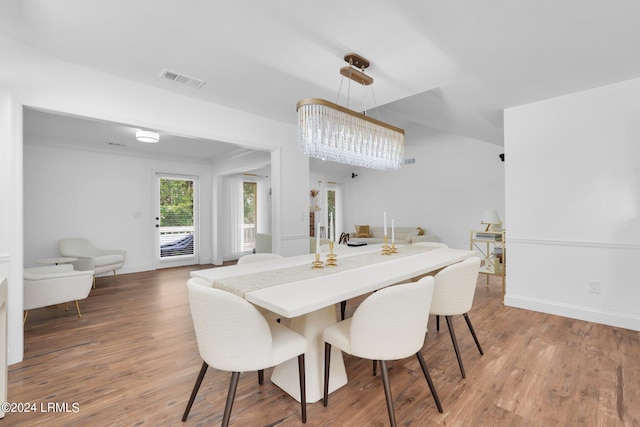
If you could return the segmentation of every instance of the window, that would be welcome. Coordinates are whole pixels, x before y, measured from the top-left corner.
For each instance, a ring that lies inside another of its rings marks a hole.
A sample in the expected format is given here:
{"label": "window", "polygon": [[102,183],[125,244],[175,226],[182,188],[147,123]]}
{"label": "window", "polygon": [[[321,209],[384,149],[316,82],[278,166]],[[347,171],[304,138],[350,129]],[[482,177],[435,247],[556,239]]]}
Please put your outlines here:
{"label": "window", "polygon": [[243,187],[244,214],[242,242],[242,248],[243,252],[252,252],[255,247],[255,237],[257,225],[257,182],[244,182]]}

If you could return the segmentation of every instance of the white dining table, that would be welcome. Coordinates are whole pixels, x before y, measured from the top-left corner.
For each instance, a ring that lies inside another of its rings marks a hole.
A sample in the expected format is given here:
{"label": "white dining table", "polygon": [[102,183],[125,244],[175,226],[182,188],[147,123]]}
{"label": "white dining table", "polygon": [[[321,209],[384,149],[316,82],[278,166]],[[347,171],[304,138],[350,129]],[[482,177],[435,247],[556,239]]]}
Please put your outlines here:
{"label": "white dining table", "polygon": [[[399,254],[380,256],[381,245],[369,245],[355,248],[340,248],[337,261],[339,266],[370,255],[372,262],[353,268],[332,271],[332,267],[311,271],[311,262],[316,259],[314,254],[286,257],[282,259],[192,271],[191,276],[209,281],[215,286],[248,278],[255,281],[275,275],[283,277],[281,283],[241,292],[241,296],[250,302],[291,320],[290,328],[304,336],[308,342],[308,348],[305,354],[306,376],[306,397],[308,402],[318,402],[323,396],[324,345],[322,334],[325,328],[337,322],[335,304],[410,279],[430,273],[475,255],[474,251],[448,248],[425,248],[421,253],[410,247],[418,245],[397,246]],[[273,368],[271,381],[300,401],[297,360],[293,359]],[[329,393],[348,383],[341,351],[333,347],[331,357]],[[301,279],[298,273],[304,269],[305,277]],[[286,278],[291,270],[291,281]],[[326,253],[320,256],[325,259]]]}

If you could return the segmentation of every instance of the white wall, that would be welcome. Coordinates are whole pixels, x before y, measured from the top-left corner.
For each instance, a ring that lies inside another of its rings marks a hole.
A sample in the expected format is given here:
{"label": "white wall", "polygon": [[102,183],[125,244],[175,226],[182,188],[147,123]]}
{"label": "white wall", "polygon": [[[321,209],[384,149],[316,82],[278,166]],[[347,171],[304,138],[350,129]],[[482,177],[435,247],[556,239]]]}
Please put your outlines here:
{"label": "white wall", "polygon": [[[200,196],[199,217],[207,219],[211,217],[211,170],[208,164],[155,159],[67,149],[37,145],[24,145],[24,256],[25,266],[30,266],[36,259],[59,256],[57,244],[60,239],[74,237],[85,237],[100,248],[123,249],[127,251],[127,259],[121,273],[153,270],[155,266],[157,253],[155,234],[157,195],[156,172],[197,176]],[[211,263],[211,222],[207,220],[201,222],[199,229],[199,242],[200,263]]]}
{"label": "white wall", "polygon": [[418,126],[406,129],[405,158],[416,158],[415,164],[404,165],[397,171],[379,171],[370,169],[354,168],[358,176],[344,180],[346,213],[345,229],[354,233],[356,224],[383,225],[383,212],[387,211],[388,225],[393,217],[397,226],[420,226],[430,233],[438,235],[441,241],[455,248],[469,248],[469,230],[481,228],[480,220],[485,209],[497,209],[506,227],[506,219],[504,213],[504,165],[497,156],[504,151],[498,146],[460,136],[432,131]]}
{"label": "white wall", "polygon": [[9,173],[7,179],[0,180],[0,199],[7,205],[0,210],[0,250],[9,277],[9,363],[20,362],[23,356],[22,325],[22,270],[24,266],[22,255],[23,232],[22,157],[22,107],[27,106],[120,123],[135,123],[142,127],[178,135],[228,142],[251,148],[272,150],[274,217],[273,233],[276,246],[286,255],[307,252],[306,226],[308,163],[299,160],[304,157],[297,146],[297,130],[295,126],[282,123],[108,75],[54,59],[4,36],[0,36],[3,65],[0,69],[0,166],[0,173]]}
{"label": "white wall", "polygon": [[[640,330],[640,271],[637,267],[640,249],[640,79],[620,83],[510,109],[505,112],[506,148],[506,205],[509,221],[506,304],[591,321]],[[590,282],[598,282],[601,289],[599,294],[590,292]]]}

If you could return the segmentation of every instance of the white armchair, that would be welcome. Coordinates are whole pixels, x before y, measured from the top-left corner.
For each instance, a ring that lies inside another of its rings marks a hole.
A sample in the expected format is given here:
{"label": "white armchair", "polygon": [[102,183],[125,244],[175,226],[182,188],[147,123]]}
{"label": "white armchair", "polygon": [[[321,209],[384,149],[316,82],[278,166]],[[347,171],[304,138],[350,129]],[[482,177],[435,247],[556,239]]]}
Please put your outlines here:
{"label": "white armchair", "polygon": [[116,270],[122,268],[124,264],[126,255],[126,251],[122,250],[108,250],[95,248],[89,240],[82,238],[72,238],[70,239],[64,239],[59,241],[59,250],[62,256],[78,258],[77,261],[72,262],[75,269],[80,271],[93,270],[94,274],[93,285],[95,288],[95,275],[105,272],[113,271],[116,282],[118,281]]}
{"label": "white armchair", "polygon": [[82,317],[79,306],[78,300],[87,298],[91,289],[93,273],[91,270],[83,271],[73,270],[73,266],[69,264],[63,264],[54,266],[27,268],[23,273],[24,283],[24,308],[25,312],[23,322],[26,322],[29,310],[68,302],[75,301],[78,316]]}

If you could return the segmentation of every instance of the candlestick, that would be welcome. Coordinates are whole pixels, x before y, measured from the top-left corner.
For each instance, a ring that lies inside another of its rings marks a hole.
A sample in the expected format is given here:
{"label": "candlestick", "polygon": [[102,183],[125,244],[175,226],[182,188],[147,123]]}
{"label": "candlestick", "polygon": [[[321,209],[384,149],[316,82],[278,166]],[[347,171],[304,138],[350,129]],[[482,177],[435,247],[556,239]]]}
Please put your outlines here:
{"label": "candlestick", "polygon": [[316,254],[319,254],[320,252],[320,222],[319,220],[316,224]]}
{"label": "candlestick", "polygon": [[333,253],[334,247],[334,241],[330,241],[329,244],[329,254],[325,257],[327,258],[326,265],[328,267],[338,266],[337,265],[337,255]]}

